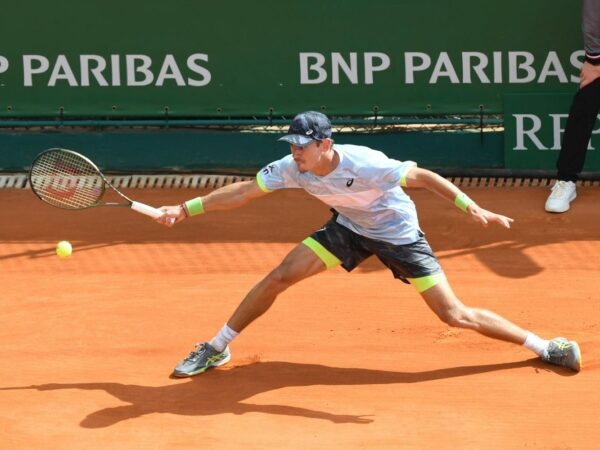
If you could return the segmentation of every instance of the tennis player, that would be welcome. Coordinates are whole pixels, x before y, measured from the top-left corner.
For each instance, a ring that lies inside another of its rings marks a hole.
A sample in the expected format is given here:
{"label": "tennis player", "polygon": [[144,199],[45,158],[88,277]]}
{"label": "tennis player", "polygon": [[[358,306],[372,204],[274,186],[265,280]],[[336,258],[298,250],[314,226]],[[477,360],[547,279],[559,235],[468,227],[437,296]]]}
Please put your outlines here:
{"label": "tennis player", "polygon": [[409,161],[402,162],[389,158],[380,151],[361,146],[334,144],[330,120],[322,113],[309,111],[298,114],[293,120],[287,134],[279,139],[290,144],[290,154],[269,164],[259,171],[255,180],[233,183],[178,205],[161,207],[165,214],[156,220],[167,227],[198,214],[238,207],[278,189],[301,188],[333,208],[333,215],[330,220],[295,247],[272,272],[263,279],[248,293],[230,318],[210,341],[200,344],[174,368],[173,376],[184,377],[198,375],[211,367],[224,365],[231,359],[229,344],[239,333],[269,309],[279,294],[297,282],[338,265],[350,272],[370,255],[376,255],[397,278],[415,288],[432,311],[449,326],[474,330],[486,336],[524,346],[539,355],[544,361],[578,371],[581,367],[581,354],[578,344],[565,338],[543,339],[490,311],[465,305],[454,294],[437,259],[420,229],[415,206],[403,189],[414,187],[425,188],[453,203],[469,217],[484,226],[492,222],[508,229],[513,219],[482,208],[446,179]]}

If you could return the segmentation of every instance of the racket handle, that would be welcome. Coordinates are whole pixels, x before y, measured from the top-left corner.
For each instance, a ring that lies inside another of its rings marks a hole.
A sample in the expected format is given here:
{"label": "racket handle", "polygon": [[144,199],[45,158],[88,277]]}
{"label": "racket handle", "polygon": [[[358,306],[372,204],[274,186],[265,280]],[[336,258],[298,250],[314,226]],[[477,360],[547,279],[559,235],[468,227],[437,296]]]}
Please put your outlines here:
{"label": "racket handle", "polygon": [[156,219],[164,214],[162,210],[158,209],[142,203],[134,201],[132,201],[131,208],[135,211],[149,216]]}

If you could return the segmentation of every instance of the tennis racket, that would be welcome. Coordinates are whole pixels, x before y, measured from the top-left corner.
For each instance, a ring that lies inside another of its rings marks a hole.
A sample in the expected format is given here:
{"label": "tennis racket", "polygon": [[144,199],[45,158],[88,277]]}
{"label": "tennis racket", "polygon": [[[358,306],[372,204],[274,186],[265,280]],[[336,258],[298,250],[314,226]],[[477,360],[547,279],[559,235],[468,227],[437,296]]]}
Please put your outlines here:
{"label": "tennis racket", "polygon": [[[125,206],[156,219],[163,215],[162,211],[145,204],[132,200],[111,184],[92,161],[79,153],[69,150],[57,148],[53,148],[40,153],[33,161],[29,174],[29,181],[32,190],[41,200],[53,206],[70,210],[76,210],[99,206]],[[117,193],[123,202],[101,202],[107,186]]]}

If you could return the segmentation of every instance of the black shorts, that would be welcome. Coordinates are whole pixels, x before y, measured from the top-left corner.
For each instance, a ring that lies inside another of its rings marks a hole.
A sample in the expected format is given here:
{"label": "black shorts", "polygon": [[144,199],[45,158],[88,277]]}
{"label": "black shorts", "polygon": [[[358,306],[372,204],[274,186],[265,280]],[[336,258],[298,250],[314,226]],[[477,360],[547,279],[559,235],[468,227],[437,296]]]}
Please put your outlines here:
{"label": "black shorts", "polygon": [[356,233],[337,222],[335,213],[333,217],[322,227],[302,242],[313,250],[317,255],[329,268],[341,264],[343,268],[349,272],[370,256],[376,255],[383,264],[390,269],[394,276],[404,282],[413,284],[418,291],[422,292],[438,283],[444,276],[443,272],[438,260],[429,245],[422,232],[419,232],[419,239],[413,243],[402,245],[398,245],[365,237]]}

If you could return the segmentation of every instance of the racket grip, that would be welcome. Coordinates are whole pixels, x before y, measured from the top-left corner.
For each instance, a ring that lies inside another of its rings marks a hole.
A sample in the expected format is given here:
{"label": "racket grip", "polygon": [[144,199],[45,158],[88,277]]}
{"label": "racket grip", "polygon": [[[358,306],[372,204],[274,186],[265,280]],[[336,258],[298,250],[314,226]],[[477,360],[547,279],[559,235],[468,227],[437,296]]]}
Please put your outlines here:
{"label": "racket grip", "polygon": [[135,211],[149,216],[156,219],[164,214],[162,210],[155,208],[140,202],[132,201],[131,205],[131,209]]}

